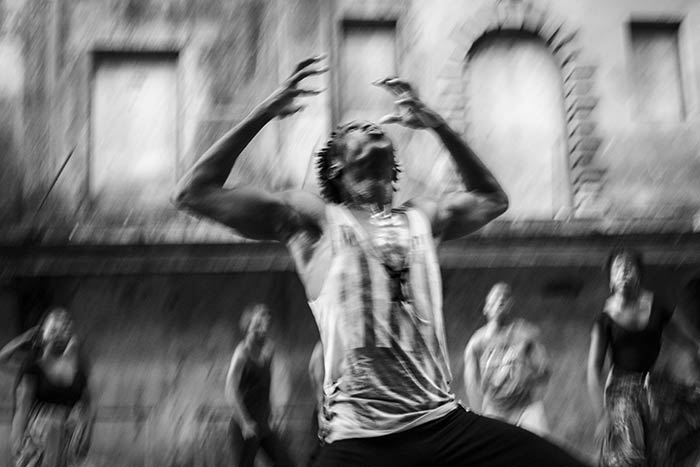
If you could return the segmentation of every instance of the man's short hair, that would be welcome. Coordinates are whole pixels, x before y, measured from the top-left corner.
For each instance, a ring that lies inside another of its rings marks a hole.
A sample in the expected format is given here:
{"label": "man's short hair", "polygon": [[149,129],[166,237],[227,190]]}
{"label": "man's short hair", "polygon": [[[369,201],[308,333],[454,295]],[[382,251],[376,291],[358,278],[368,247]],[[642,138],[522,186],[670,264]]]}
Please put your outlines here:
{"label": "man's short hair", "polygon": [[[342,170],[334,166],[334,162],[338,160],[343,154],[345,150],[344,137],[352,125],[357,122],[352,121],[340,125],[333,131],[325,145],[316,154],[315,159],[315,163],[320,191],[322,198],[329,203],[342,204],[343,200],[340,191],[334,181],[340,174]],[[399,173],[402,171],[394,153],[394,164],[393,169],[392,182],[397,182]]]}

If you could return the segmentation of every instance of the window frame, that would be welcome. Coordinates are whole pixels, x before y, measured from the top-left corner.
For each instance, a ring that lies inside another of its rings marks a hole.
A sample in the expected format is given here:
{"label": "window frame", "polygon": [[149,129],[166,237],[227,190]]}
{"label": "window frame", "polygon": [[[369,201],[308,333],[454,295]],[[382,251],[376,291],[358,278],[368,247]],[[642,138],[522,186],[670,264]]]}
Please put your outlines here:
{"label": "window frame", "polygon": [[94,219],[99,217],[99,209],[94,193],[95,174],[94,169],[95,160],[94,145],[95,132],[94,123],[94,101],[97,72],[101,63],[107,60],[126,60],[133,59],[146,61],[151,60],[170,61],[174,67],[175,77],[175,136],[173,160],[173,187],[185,168],[182,158],[182,139],[183,111],[182,86],[183,76],[181,51],[177,48],[168,47],[162,48],[105,48],[97,47],[88,52],[88,73],[87,100],[86,144],[86,164],[84,180],[84,204],[83,217]]}

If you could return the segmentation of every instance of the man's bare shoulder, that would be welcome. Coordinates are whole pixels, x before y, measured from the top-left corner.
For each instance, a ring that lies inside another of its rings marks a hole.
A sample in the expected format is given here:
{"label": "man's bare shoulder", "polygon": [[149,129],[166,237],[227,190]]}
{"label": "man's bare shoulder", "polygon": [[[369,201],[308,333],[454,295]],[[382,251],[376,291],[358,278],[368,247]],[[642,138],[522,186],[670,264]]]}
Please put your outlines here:
{"label": "man's bare shoulder", "polygon": [[418,196],[420,197],[415,197],[405,202],[401,207],[408,209],[415,209],[421,212],[429,221],[432,225],[438,215],[439,203],[435,200],[426,196]]}
{"label": "man's bare shoulder", "polygon": [[[307,269],[313,258],[315,257],[327,229],[326,208],[327,204],[322,198],[310,191],[286,191],[282,196],[283,201],[287,204],[290,217],[282,227],[279,237],[290,253],[295,263],[303,283],[307,284],[309,271]],[[311,293],[307,288],[307,294]]]}
{"label": "man's bare shoulder", "polygon": [[319,195],[310,191],[301,189],[295,189],[293,190],[286,190],[279,193],[283,200],[293,207],[306,210],[323,210],[326,203]]}
{"label": "man's bare shoulder", "polygon": [[313,226],[322,229],[325,222],[325,211],[326,203],[319,195],[305,190],[289,190],[278,193],[280,198],[291,210],[295,216],[294,222],[296,226],[305,229]]}

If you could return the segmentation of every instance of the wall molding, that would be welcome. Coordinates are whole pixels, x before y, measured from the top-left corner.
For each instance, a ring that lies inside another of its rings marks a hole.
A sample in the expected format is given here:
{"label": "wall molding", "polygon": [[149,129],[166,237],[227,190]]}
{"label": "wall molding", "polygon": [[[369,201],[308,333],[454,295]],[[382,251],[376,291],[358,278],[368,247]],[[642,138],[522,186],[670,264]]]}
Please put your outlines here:
{"label": "wall molding", "polygon": [[594,219],[603,217],[609,209],[608,203],[601,195],[605,179],[605,169],[598,165],[596,155],[603,141],[596,130],[596,121],[593,112],[598,102],[598,97],[595,92],[595,66],[581,61],[579,57],[581,48],[578,43],[578,30],[569,23],[535,1],[525,0],[497,0],[486,5],[473,16],[454,29],[450,35],[453,49],[438,75],[438,110],[456,130],[466,135],[468,125],[466,111],[468,104],[464,86],[464,70],[472,47],[482,36],[499,31],[524,31],[540,38],[552,54],[561,70],[565,106],[569,176],[573,198],[572,212],[566,213],[563,217]]}
{"label": "wall molding", "polygon": [[[130,275],[267,273],[276,272],[293,273],[295,269],[291,258],[281,245],[267,242],[245,243],[162,245],[101,246],[93,245],[55,246],[0,247],[0,281],[16,277],[126,276]],[[440,265],[445,269],[473,269],[503,267],[600,267],[611,249],[622,244],[636,248],[644,253],[647,264],[651,266],[681,266],[700,267],[700,233],[689,232],[681,234],[672,231],[655,233],[615,234],[601,230],[593,232],[586,227],[576,231],[574,222],[567,226],[569,230],[533,232],[529,230],[519,233],[512,230],[479,234],[460,240],[446,242],[439,250]]]}

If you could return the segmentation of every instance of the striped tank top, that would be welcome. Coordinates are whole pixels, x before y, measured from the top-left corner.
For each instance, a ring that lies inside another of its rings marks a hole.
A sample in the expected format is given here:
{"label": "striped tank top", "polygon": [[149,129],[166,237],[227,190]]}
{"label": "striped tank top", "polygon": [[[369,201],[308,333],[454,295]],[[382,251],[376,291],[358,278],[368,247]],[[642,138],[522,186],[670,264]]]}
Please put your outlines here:
{"label": "striped tank top", "polygon": [[387,257],[378,253],[376,245],[370,242],[367,232],[349,210],[339,205],[327,205],[328,231],[312,261],[319,263],[310,266],[327,271],[318,299],[309,303],[317,323],[324,349],[324,430],[326,443],[341,439],[381,436],[405,430],[441,417],[456,407],[455,397],[450,388],[451,376],[444,332],[440,272],[429,220],[416,209],[394,210],[393,215],[405,216],[407,228],[402,229],[407,246],[402,268],[387,267]]}

